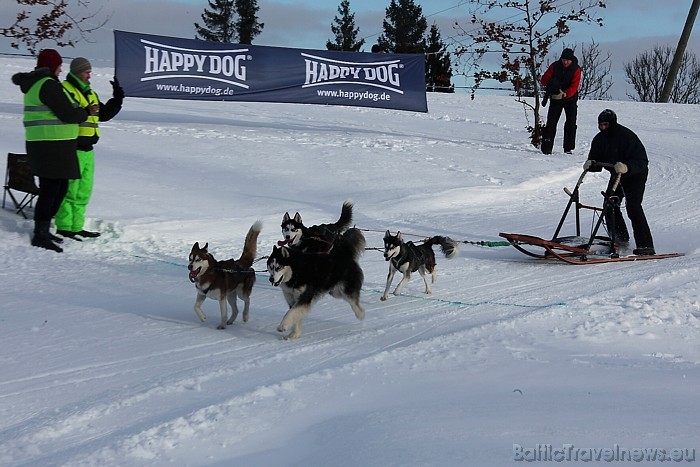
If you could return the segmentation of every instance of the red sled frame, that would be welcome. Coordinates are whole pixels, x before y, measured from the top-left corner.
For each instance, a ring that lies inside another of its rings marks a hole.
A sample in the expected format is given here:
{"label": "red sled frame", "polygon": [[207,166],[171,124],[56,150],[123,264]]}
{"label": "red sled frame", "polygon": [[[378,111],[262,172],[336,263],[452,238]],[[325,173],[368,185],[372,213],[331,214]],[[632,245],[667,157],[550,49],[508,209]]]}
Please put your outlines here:
{"label": "red sled frame", "polygon": [[[615,225],[608,225],[609,236],[597,235],[606,217],[614,224],[615,219],[614,215],[605,216],[609,211],[620,206],[620,199],[614,194],[620,182],[621,174],[615,174],[608,186],[607,191],[601,193],[603,197],[603,204],[602,208],[581,204],[579,189],[588,171],[584,169],[572,192],[564,187],[569,199],[563,214],[551,239],[547,240],[535,236],[522,234],[500,233],[501,237],[506,238],[513,247],[529,256],[542,259],[557,259],[572,264],[590,264],[620,261],[632,261],[683,256],[679,253],[627,256],[620,256],[618,249]],[[581,209],[593,211],[594,215],[598,212],[598,218],[591,229],[590,236],[586,238],[581,237]],[[574,208],[576,235],[567,237],[559,236],[573,205]],[[594,162],[595,166],[611,168],[613,164],[598,163]],[[532,250],[532,247],[538,248],[537,252]]]}

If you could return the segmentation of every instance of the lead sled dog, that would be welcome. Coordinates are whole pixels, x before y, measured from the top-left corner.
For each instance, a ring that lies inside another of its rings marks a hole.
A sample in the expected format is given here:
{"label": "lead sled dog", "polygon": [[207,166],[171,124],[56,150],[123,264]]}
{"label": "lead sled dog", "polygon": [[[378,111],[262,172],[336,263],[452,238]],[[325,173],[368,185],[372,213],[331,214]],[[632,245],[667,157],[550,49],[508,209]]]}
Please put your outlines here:
{"label": "lead sled dog", "polygon": [[[255,280],[255,273],[252,267],[257,251],[257,240],[263,224],[258,220],[250,228],[244,240],[243,252],[238,260],[217,261],[208,250],[208,242],[201,248],[198,242],[193,245],[189,257],[189,279],[195,286],[197,293],[194,310],[201,321],[205,321],[206,317],[201,307],[207,297],[219,302],[221,322],[216,329],[224,329],[235,321],[239,312],[237,304],[237,297],[244,302],[243,317],[243,322],[247,322],[249,318],[250,296]],[[227,301],[233,312],[228,320]]]}
{"label": "lead sled dog", "polygon": [[458,252],[458,244],[449,237],[433,236],[420,245],[415,245],[412,241],[404,242],[400,231],[394,236],[387,229],[384,239],[384,259],[390,262],[386,285],[381,301],[387,300],[390,287],[396,272],[401,271],[403,277],[392,294],[396,296],[400,295],[401,291],[410,279],[412,272],[418,271],[424,281],[426,294],[431,294],[432,290],[425,273],[431,274],[431,282],[435,283],[436,275],[436,264],[435,255],[432,249],[433,245],[439,245],[446,258],[451,260]]}
{"label": "lead sled dog", "polygon": [[281,288],[289,308],[277,329],[280,333],[292,329],[285,339],[295,339],[301,336],[301,322],[315,303],[327,293],[336,298],[342,299],[349,303],[358,320],[364,319],[365,312],[360,303],[360,294],[364,276],[358,260],[365,247],[365,238],[357,228],[350,228],[335,241],[331,249],[326,253],[305,252],[288,246],[279,247],[275,246],[267,261],[267,266],[270,276],[270,283]]}

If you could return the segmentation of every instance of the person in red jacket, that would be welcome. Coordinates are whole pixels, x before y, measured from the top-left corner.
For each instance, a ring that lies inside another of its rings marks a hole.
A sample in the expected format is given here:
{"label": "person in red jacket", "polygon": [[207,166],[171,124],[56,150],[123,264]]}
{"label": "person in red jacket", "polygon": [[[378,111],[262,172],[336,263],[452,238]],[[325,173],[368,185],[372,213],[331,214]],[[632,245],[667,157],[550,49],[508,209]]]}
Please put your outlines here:
{"label": "person in red jacket", "polygon": [[550,97],[550,105],[547,116],[547,121],[542,136],[541,151],[545,154],[551,154],[553,147],[558,124],[562,111],[566,112],[565,117],[563,148],[565,153],[571,154],[575,146],[577,123],[577,111],[578,91],[581,79],[581,70],[573,50],[565,47],[559,60],[551,64],[541,78],[541,82],[545,89],[545,97]]}

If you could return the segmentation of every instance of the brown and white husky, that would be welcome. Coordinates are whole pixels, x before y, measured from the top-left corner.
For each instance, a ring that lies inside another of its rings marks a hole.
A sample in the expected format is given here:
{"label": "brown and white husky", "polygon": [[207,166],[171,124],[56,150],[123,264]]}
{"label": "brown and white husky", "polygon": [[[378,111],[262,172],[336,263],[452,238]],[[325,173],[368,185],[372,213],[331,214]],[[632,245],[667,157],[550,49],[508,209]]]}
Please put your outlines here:
{"label": "brown and white husky", "polygon": [[[242,254],[238,260],[217,261],[212,254],[208,252],[208,242],[201,248],[197,242],[193,245],[189,257],[188,271],[190,281],[195,284],[197,295],[194,306],[194,310],[201,321],[205,321],[206,317],[201,307],[206,298],[218,300],[221,314],[221,322],[216,329],[224,329],[235,321],[239,311],[237,305],[237,297],[244,301],[243,322],[247,322],[249,318],[250,297],[252,289],[256,279],[255,272],[252,267],[257,251],[257,240],[263,224],[258,220],[251,227],[246,235]],[[228,320],[227,300],[232,309],[232,315]]]}

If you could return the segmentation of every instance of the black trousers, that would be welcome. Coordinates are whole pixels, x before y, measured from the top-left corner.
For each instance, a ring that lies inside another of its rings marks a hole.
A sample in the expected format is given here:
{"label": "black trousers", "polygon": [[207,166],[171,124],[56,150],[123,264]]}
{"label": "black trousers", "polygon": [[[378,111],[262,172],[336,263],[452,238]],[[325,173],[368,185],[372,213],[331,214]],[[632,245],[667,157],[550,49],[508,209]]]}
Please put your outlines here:
{"label": "black trousers", "polygon": [[68,179],[52,179],[41,177],[39,179],[39,195],[35,207],[35,212],[34,219],[36,222],[49,221],[55,216],[68,190]]}
{"label": "black trousers", "polygon": [[546,154],[551,154],[557,130],[557,126],[563,110],[565,114],[564,137],[563,145],[564,151],[570,151],[574,149],[575,145],[577,125],[577,100],[567,101],[549,99],[550,105],[548,110],[546,126],[543,131],[543,136],[541,146],[541,151]]}
{"label": "black trousers", "polygon": [[[647,247],[654,248],[652,236],[645,214],[642,207],[642,204],[648,172],[646,171],[640,174],[630,176],[626,174],[622,176],[620,184],[614,193],[620,200],[625,199],[627,214],[631,222],[636,246],[638,248]],[[613,212],[616,231],[616,235],[620,240],[624,240],[625,233],[628,237],[626,226],[621,211],[618,206]],[[612,225],[609,221],[607,225]]]}

